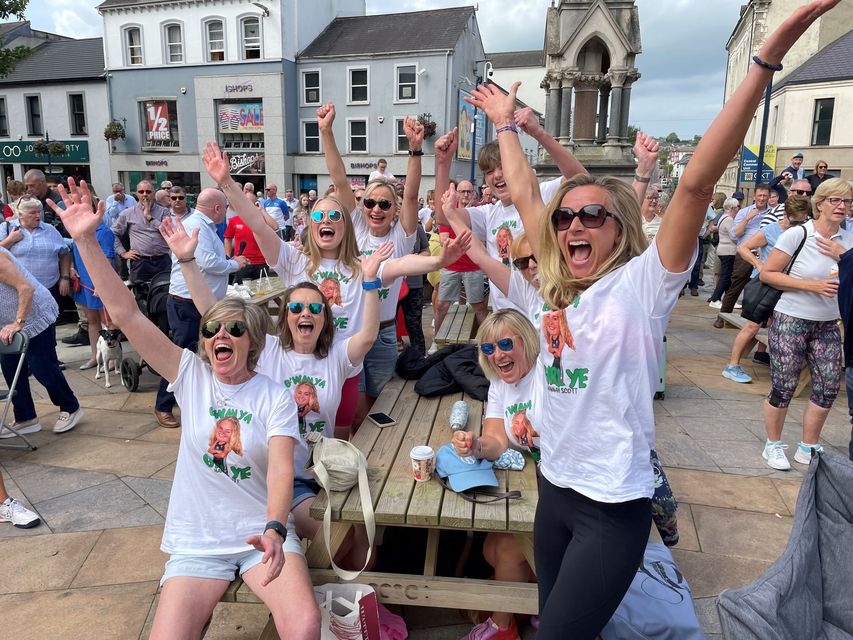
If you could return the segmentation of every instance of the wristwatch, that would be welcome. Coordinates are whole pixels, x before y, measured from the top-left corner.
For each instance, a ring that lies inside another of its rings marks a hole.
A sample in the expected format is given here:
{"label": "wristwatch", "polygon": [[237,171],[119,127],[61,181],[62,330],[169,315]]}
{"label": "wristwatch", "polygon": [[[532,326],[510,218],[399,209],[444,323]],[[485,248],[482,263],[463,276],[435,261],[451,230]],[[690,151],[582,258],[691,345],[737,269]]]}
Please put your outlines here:
{"label": "wristwatch", "polygon": [[423,156],[424,154],[422,149],[409,149],[408,154],[411,156]]}
{"label": "wristwatch", "polygon": [[368,291],[380,289],[382,287],[382,283],[381,279],[377,278],[377,279],[370,281],[364,281],[362,285],[363,290]]}
{"label": "wristwatch", "polygon": [[279,534],[282,538],[282,540],[286,539],[287,533],[286,526],[279,521],[275,520],[271,520],[266,523],[264,531],[272,529]]}

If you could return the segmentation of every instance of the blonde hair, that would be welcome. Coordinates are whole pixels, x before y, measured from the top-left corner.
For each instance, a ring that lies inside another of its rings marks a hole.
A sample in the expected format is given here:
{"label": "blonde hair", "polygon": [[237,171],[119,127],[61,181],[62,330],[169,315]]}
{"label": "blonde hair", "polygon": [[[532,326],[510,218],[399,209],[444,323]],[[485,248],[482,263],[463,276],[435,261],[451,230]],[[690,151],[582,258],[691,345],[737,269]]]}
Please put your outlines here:
{"label": "blonde hair", "polygon": [[[349,270],[355,276],[360,273],[359,251],[352,221],[349,212],[339,198],[335,196],[325,196],[314,203],[313,207],[315,210],[322,201],[330,201],[334,203],[336,209],[342,213],[344,232],[343,238],[339,247],[337,262]],[[313,222],[308,211],[306,222],[306,240],[303,244],[303,253],[308,257],[308,263],[305,270],[305,274],[308,278],[319,269],[322,258],[321,250],[314,240],[310,226]]]}
{"label": "blonde hair", "polygon": [[727,198],[726,194],[722,192],[715,192],[712,197],[712,207],[715,211],[723,208],[724,203]]}
{"label": "blonde hair", "polygon": [[[642,228],[640,206],[632,189],[620,179],[608,176],[595,177],[585,174],[578,174],[562,184],[546,207],[540,228],[538,264],[541,284],[540,291],[548,305],[555,309],[565,309],[578,293],[587,289],[600,279],[642,253],[649,244]],[[584,278],[575,278],[571,273],[562,253],[555,228],[551,221],[551,215],[560,205],[563,198],[570,190],[582,186],[596,186],[606,191],[611,202],[609,210],[618,222],[621,230],[613,251],[594,273]]]}
{"label": "blonde hair", "polygon": [[216,439],[215,433],[220,424],[225,422],[229,422],[233,425],[232,432],[229,444],[233,452],[237,455],[242,456],[243,452],[240,434],[240,423],[238,419],[232,416],[226,416],[217,421],[209,439],[209,446],[213,445]]}
{"label": "blonde hair", "polygon": [[853,193],[853,186],[846,180],[839,178],[831,178],[821,183],[814,192],[811,199],[813,216],[816,221],[820,216],[819,206],[829,197],[850,197]]}
{"label": "blonde hair", "polygon": [[266,336],[270,328],[270,319],[268,314],[256,305],[248,303],[242,299],[234,297],[227,297],[212,306],[201,318],[197,354],[203,362],[209,363],[204,346],[205,337],[201,334],[201,328],[209,321],[222,321],[240,314],[246,325],[250,343],[247,361],[247,367],[249,371],[253,371],[255,367],[266,342]]}
{"label": "blonde hair", "polygon": [[367,184],[362,199],[362,203],[366,198],[370,198],[372,193],[379,188],[384,188],[388,190],[392,196],[388,199],[394,203],[394,213],[400,212],[399,211],[401,204],[393,183],[388,179],[380,177],[381,178],[376,178]]}
{"label": "blonde hair", "polygon": [[521,232],[514,238],[510,247],[510,253],[513,260],[522,257],[519,252],[522,245],[527,244],[529,249],[529,242],[526,237],[526,233]]}
{"label": "blonde hair", "polygon": [[[489,315],[480,326],[476,336],[477,347],[484,342],[496,341],[504,328],[509,328],[515,336],[521,339],[524,354],[531,368],[535,366],[540,350],[540,342],[535,329],[529,320],[518,311],[511,309],[501,309]],[[490,380],[496,380],[500,379],[499,373],[491,360],[478,348],[479,364],[485,375]]]}

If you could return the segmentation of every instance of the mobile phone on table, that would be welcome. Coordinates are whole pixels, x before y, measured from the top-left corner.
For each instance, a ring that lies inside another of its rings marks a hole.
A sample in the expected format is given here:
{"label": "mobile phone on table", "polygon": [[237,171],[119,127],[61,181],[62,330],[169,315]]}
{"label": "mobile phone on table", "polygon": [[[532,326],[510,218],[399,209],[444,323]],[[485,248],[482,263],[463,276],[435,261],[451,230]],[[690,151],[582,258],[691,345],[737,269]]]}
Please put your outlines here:
{"label": "mobile phone on table", "polygon": [[376,412],[370,413],[366,417],[370,420],[380,428],[392,426],[397,424],[396,420],[387,414],[382,412]]}

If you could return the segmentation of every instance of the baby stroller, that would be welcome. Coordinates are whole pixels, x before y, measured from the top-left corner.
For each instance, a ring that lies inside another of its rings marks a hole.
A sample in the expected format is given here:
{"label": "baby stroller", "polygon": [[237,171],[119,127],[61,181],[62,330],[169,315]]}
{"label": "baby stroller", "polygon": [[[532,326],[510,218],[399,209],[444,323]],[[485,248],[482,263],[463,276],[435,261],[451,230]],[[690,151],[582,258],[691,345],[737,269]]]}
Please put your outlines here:
{"label": "baby stroller", "polygon": [[[135,298],[140,311],[167,336],[169,335],[169,325],[167,313],[167,301],[169,293],[170,278],[171,272],[167,270],[157,274],[149,281],[131,283],[129,287]],[[139,377],[143,369],[147,367],[156,377],[160,375],[140,356],[123,358],[120,368],[121,377],[125,387],[131,392],[137,391],[139,383]]]}

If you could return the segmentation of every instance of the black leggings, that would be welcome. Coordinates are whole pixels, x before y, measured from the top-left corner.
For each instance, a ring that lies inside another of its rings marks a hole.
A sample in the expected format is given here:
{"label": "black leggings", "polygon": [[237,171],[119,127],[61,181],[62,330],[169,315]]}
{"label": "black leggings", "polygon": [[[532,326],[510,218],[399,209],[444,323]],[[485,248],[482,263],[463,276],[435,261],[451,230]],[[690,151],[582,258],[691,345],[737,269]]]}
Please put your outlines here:
{"label": "black leggings", "polygon": [[593,639],[605,627],[626,593],[642,560],[651,525],[651,507],[648,498],[613,504],[596,502],[573,490],[552,485],[543,477],[540,482],[534,532],[534,550],[539,589],[540,625],[536,640]]}

